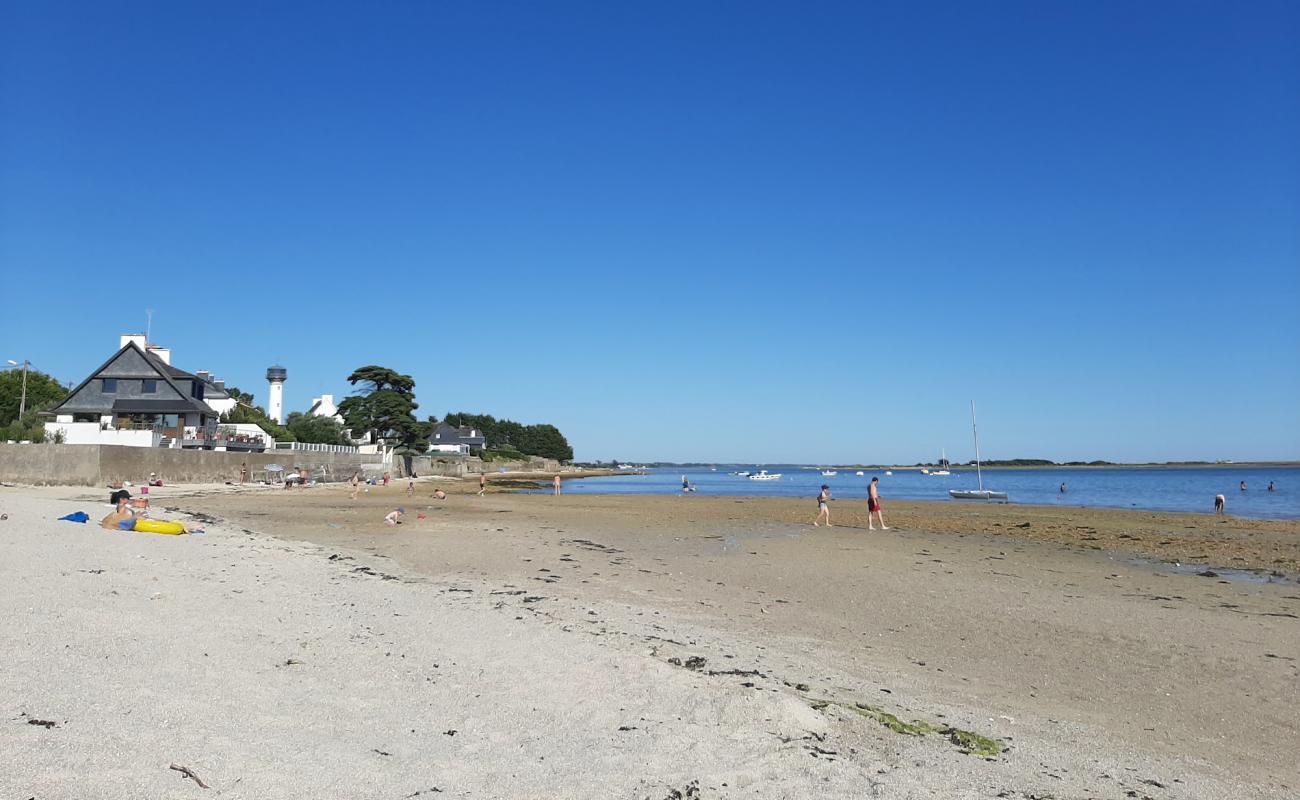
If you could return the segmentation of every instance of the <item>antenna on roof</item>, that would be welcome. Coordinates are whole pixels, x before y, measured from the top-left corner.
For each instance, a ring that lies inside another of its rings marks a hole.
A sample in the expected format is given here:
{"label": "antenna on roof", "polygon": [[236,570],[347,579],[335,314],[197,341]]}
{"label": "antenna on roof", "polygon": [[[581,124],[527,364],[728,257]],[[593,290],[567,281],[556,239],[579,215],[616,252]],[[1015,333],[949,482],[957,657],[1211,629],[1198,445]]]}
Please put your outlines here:
{"label": "antenna on roof", "polygon": [[151,325],[153,309],[146,309],[147,320],[146,341],[146,347],[151,343]]}

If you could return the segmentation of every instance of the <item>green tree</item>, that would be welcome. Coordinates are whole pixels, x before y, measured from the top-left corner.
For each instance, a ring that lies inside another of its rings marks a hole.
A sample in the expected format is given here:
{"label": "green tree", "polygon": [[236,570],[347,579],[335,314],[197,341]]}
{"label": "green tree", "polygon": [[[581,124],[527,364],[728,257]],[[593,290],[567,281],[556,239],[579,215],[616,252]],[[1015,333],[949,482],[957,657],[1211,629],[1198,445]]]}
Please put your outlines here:
{"label": "green tree", "polygon": [[446,423],[453,426],[470,426],[482,432],[488,448],[498,451],[516,451],[525,455],[537,456],[564,461],[573,461],[573,450],[563,435],[555,426],[547,424],[525,426],[515,421],[506,419],[498,420],[490,415],[471,414],[466,412],[456,412],[445,415]]}
{"label": "green tree", "polygon": [[[26,411],[49,409],[67,396],[68,390],[51,376],[43,372],[28,368],[26,376]],[[23,394],[23,371],[21,367],[0,372],[0,427],[6,427],[17,421]]]}
{"label": "green tree", "polygon": [[344,418],[346,426],[356,433],[366,432],[376,439],[383,440],[395,446],[395,450],[407,455],[424,452],[428,445],[425,439],[430,429],[429,423],[417,421],[414,412],[418,407],[414,392],[415,383],[413,378],[385,367],[370,365],[356,369],[347,379],[353,386],[363,384],[366,392],[345,398],[339,405],[339,413]]}
{"label": "green tree", "polygon": [[285,426],[298,442],[337,445],[348,445],[353,444],[346,436],[342,425],[333,417],[323,416],[313,416],[300,412],[293,412],[288,416]]}
{"label": "green tree", "polygon": [[6,426],[0,427],[0,441],[30,441],[39,443],[45,440],[44,418],[39,414],[48,407],[52,407],[58,401],[47,401],[44,405],[33,408],[30,405],[20,419],[15,419]]}

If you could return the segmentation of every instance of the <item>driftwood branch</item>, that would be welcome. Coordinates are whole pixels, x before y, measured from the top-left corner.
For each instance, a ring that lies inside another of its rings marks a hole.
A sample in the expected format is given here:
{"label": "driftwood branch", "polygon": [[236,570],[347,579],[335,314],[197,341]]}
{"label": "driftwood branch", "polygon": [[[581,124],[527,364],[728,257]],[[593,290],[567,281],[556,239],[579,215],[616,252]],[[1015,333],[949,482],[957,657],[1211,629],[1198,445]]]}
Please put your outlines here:
{"label": "driftwood branch", "polygon": [[199,787],[206,789],[210,788],[196,773],[189,768],[185,766],[172,763],[169,768],[179,772],[195,781]]}

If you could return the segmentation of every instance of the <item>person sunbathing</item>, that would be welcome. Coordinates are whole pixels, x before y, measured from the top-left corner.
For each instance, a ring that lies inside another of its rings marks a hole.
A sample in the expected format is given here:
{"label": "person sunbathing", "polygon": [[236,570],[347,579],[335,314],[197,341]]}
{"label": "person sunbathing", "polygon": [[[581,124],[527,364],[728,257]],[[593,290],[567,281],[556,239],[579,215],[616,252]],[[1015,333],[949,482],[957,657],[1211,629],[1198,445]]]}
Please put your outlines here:
{"label": "person sunbathing", "polygon": [[101,527],[110,530],[121,530],[121,523],[125,521],[133,521],[134,515],[129,506],[130,501],[129,497],[119,497],[114,511],[107,515],[101,522]]}

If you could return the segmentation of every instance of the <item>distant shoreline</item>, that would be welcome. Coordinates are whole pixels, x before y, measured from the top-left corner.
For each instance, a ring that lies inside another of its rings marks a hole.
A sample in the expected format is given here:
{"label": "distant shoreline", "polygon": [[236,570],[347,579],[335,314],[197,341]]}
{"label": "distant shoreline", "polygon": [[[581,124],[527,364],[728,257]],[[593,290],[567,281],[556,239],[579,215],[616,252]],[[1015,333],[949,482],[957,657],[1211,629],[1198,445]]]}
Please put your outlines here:
{"label": "distant shoreline", "polygon": [[[1300,461],[1260,461],[1221,463],[1201,462],[1154,462],[1138,463],[1070,464],[1061,463],[1016,465],[996,464],[981,464],[980,468],[984,470],[1013,469],[1069,470],[1090,469],[1182,469],[1300,467]],[[907,470],[936,469],[939,465],[893,465],[871,464],[833,465],[827,466],[778,462],[768,462],[760,464],[742,463],[694,463],[645,462],[637,469],[688,469],[769,467],[776,465],[816,470],[821,469],[848,470]],[[947,469],[975,469],[975,464],[951,463]],[[600,469],[615,474],[624,474],[626,470]]]}

